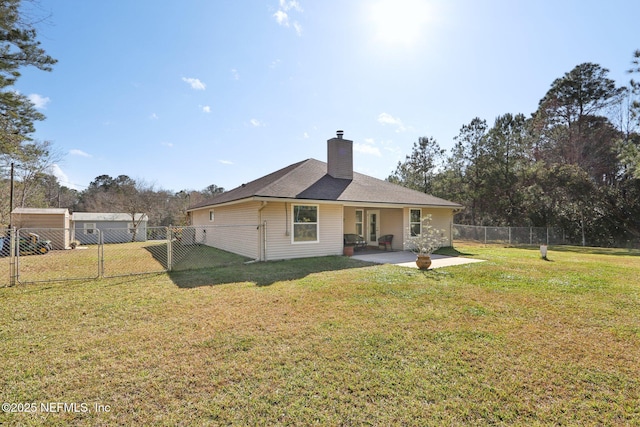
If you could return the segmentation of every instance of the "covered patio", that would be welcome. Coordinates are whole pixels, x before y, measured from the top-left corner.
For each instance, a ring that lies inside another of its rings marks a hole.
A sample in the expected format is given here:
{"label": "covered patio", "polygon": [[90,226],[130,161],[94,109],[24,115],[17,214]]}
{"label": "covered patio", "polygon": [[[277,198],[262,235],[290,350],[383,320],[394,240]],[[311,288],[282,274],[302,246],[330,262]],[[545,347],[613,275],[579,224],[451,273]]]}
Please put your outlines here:
{"label": "covered patio", "polygon": [[379,204],[362,204],[344,205],[343,210],[343,234],[356,234],[365,240],[366,248],[356,248],[355,255],[360,255],[366,250],[375,250],[379,248],[379,239],[387,237],[387,250],[404,251],[404,241],[409,230],[416,230],[419,234],[423,217],[428,214],[432,219],[432,225],[443,232],[443,236],[447,239],[446,245],[452,244],[452,218],[450,208],[411,206],[399,206],[392,204],[377,203]]}

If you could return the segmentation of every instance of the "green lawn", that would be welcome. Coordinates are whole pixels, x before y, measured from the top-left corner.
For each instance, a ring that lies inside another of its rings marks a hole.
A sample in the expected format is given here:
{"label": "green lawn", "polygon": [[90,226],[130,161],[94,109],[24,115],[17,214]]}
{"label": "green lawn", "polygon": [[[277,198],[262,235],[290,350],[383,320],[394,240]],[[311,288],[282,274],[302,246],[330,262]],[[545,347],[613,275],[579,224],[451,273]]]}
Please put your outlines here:
{"label": "green lawn", "polygon": [[[640,251],[551,247],[547,261],[541,259],[537,248],[456,245],[458,253],[488,261],[424,272],[395,266],[373,266],[343,257],[250,264],[228,263],[218,268],[99,280],[23,285],[0,289],[0,393],[2,402],[38,404],[36,414],[0,414],[0,423],[30,425],[452,425],[640,425]],[[76,403],[77,412],[43,413],[41,403]]]}

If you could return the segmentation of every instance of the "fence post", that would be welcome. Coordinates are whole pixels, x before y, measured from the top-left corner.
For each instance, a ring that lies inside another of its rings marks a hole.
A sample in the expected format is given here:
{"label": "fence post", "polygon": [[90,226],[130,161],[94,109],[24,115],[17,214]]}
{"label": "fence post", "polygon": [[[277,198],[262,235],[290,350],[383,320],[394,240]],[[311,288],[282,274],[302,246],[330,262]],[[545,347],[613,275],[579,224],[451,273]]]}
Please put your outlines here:
{"label": "fence post", "polygon": [[530,227],[530,245],[534,244],[533,243],[533,238],[532,227]]}
{"label": "fence post", "polygon": [[484,244],[488,243],[487,242],[487,228],[485,225],[484,230]]}
{"label": "fence post", "polygon": [[547,227],[546,232],[546,244],[549,245],[549,227]]}
{"label": "fence post", "polygon": [[17,259],[16,252],[19,250],[17,246],[16,230],[14,226],[9,230],[10,236],[10,286],[15,286],[17,282]]}
{"label": "fence post", "polygon": [[104,244],[103,231],[99,229],[94,230],[99,234],[97,239],[98,243],[98,278],[104,278]]}
{"label": "fence post", "polygon": [[511,227],[508,227],[508,240],[509,240],[508,244],[511,245]]}
{"label": "fence post", "polygon": [[170,224],[166,231],[167,245],[167,271],[172,271],[172,241],[173,237],[172,232],[172,227]]}

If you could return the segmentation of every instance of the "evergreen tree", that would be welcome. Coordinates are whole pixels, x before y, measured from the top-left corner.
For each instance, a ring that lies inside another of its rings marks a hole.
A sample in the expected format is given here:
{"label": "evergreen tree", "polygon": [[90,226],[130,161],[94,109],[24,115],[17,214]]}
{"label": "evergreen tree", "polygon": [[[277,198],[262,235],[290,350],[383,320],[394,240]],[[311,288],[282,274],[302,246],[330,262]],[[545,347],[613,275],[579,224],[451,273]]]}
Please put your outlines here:
{"label": "evergreen tree", "polygon": [[27,21],[21,12],[22,0],[0,0],[0,155],[15,152],[22,142],[29,139],[29,135],[35,131],[34,122],[45,119],[43,115],[35,110],[33,103],[25,96],[18,93],[13,88],[20,75],[21,68],[32,66],[44,71],[51,71],[52,67],[56,60],[47,55],[37,39],[37,33],[32,23]]}

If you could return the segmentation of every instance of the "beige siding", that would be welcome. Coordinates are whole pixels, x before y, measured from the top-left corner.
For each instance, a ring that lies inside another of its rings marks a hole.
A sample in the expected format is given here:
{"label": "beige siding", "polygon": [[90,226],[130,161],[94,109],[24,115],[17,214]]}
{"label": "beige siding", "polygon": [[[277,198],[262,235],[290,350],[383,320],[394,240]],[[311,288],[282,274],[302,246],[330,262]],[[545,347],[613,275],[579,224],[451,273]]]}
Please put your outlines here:
{"label": "beige siding", "polygon": [[443,230],[443,234],[446,240],[443,246],[452,246],[451,237],[451,232],[453,220],[453,214],[452,210],[446,209],[435,209],[426,211],[432,214],[432,225],[438,229]]}
{"label": "beige siding", "polygon": [[[249,202],[240,204],[220,207],[202,209],[192,212],[192,225],[204,227],[197,231],[196,241],[204,244],[251,258],[259,258],[261,230],[257,228],[259,221],[259,214],[260,202]],[[209,210],[214,210],[214,221],[209,220]]]}
{"label": "beige siding", "polygon": [[344,234],[352,234],[356,233],[355,226],[355,211],[360,208],[350,207],[344,207],[344,211],[343,226]]}
{"label": "beige siding", "polygon": [[392,250],[403,250],[403,223],[402,219],[403,211],[402,209],[380,209],[380,236],[389,234],[393,235],[392,246]]}
{"label": "beige siding", "polygon": [[13,225],[17,228],[69,228],[69,216],[61,214],[15,214],[14,212],[12,219]]}
{"label": "beige siding", "polygon": [[[200,231],[196,239],[208,245],[249,257],[265,260],[274,260],[343,254],[343,233],[355,233],[355,209],[363,209],[365,233],[367,212],[373,210],[380,211],[380,236],[390,234],[394,236],[392,246],[393,250],[403,250],[405,236],[409,226],[409,216],[410,208],[387,208],[345,207],[335,204],[298,203],[316,205],[319,209],[319,238],[318,242],[298,243],[292,241],[292,202],[249,202],[214,208],[214,222],[209,221],[209,208],[192,211],[192,222],[194,226],[206,226],[206,232]],[[447,245],[451,245],[451,232],[453,213],[451,209],[432,209],[422,208],[422,217],[431,213],[433,226],[443,230]],[[266,228],[257,229],[257,225],[266,222]]]}
{"label": "beige siding", "polygon": [[341,255],[343,247],[343,213],[341,205],[319,205],[319,238],[318,242],[300,243],[292,243],[292,203],[274,202],[269,202],[262,212],[262,220],[267,222],[267,229],[266,236],[267,240],[266,259],[272,260],[332,255]]}
{"label": "beige siding", "polygon": [[[443,235],[445,238],[445,242],[443,246],[452,246],[451,236],[453,220],[453,209],[435,209],[421,208],[421,217],[431,214],[431,225],[437,229],[443,230]],[[403,221],[404,223],[404,230],[409,230],[409,226],[410,210],[413,208],[405,208]],[[407,231],[403,235],[407,235]]]}
{"label": "beige siding", "polygon": [[18,229],[22,228],[31,229],[41,229],[36,231],[42,239],[51,241],[53,249],[60,250],[69,248],[71,230],[70,229],[70,218],[69,214],[63,214],[23,213],[14,213],[12,216],[13,225]]}

